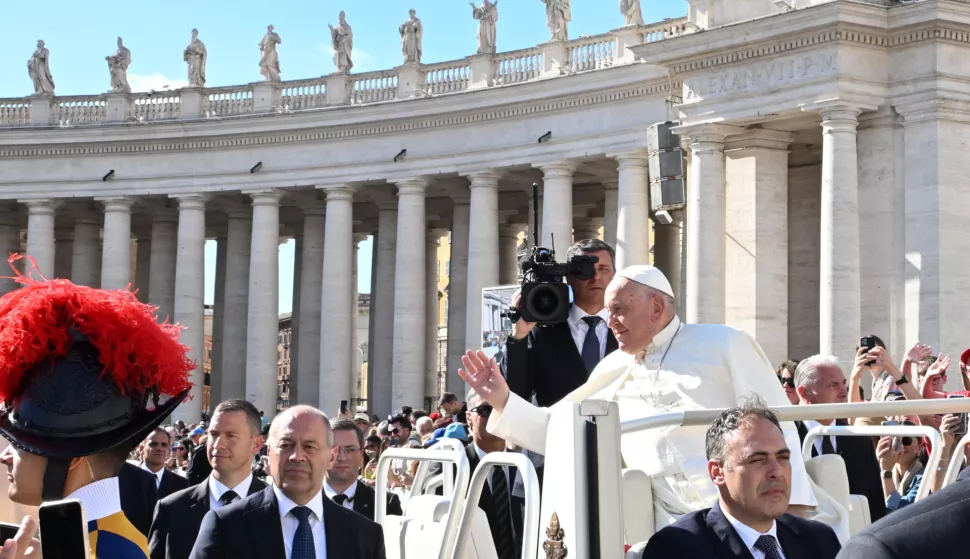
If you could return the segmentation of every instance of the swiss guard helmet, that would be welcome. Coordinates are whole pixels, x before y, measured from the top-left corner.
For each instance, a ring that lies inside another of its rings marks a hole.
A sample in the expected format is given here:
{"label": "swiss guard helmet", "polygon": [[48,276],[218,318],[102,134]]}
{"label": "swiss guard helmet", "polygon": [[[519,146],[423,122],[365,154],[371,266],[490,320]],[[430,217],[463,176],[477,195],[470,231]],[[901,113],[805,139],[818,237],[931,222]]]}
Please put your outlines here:
{"label": "swiss guard helmet", "polygon": [[[0,417],[0,434],[16,448],[48,459],[43,479],[42,500],[62,500],[69,467],[73,459],[93,455],[123,446],[132,449],[163,421],[187,396],[191,387],[188,376],[197,366],[187,358],[187,347],[178,341],[181,327],[155,320],[156,307],[140,302],[130,290],[105,290],[77,285],[64,279],[38,281],[17,273],[14,279],[23,286],[0,297],[0,400],[4,404]],[[11,264],[23,256],[11,256]]]}

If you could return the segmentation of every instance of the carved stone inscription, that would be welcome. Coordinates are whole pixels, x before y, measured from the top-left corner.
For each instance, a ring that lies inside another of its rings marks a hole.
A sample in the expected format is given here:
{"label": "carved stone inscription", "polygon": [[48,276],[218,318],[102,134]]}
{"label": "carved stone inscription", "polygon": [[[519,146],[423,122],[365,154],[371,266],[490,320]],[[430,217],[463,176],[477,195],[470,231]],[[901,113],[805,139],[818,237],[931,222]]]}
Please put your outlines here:
{"label": "carved stone inscription", "polygon": [[837,73],[835,53],[815,53],[794,57],[789,57],[763,61],[710,75],[687,79],[684,83],[685,95],[685,102],[702,100],[720,96],[743,93],[760,92],[782,87],[805,80]]}

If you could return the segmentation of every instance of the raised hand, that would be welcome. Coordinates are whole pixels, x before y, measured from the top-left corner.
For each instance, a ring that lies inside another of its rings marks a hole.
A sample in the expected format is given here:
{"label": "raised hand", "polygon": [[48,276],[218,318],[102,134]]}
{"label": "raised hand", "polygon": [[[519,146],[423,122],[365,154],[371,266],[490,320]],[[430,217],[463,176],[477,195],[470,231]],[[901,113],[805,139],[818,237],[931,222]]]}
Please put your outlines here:
{"label": "raised hand", "polygon": [[20,529],[14,539],[7,540],[0,549],[0,559],[42,559],[40,542],[35,537],[37,530],[37,522],[32,518],[27,515],[22,522]]}
{"label": "raised hand", "polygon": [[459,369],[459,374],[478,394],[498,412],[503,410],[509,398],[510,390],[506,381],[494,358],[489,358],[482,350],[476,351],[469,350],[462,358],[463,368]]}
{"label": "raised hand", "polygon": [[932,348],[929,346],[917,341],[911,349],[906,353],[905,360],[915,364],[932,354]]}

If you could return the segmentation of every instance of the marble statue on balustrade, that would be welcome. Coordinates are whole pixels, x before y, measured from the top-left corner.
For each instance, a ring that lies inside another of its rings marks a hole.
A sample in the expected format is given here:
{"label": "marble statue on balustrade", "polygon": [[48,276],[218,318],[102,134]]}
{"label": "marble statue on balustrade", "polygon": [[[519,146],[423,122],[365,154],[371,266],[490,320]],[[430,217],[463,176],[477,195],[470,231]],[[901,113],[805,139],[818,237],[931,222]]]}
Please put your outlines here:
{"label": "marble statue on balustrade", "polygon": [[571,15],[570,0],[540,0],[546,5],[547,25],[551,34],[551,41],[564,41],[568,40],[568,25],[571,20]]}
{"label": "marble statue on balustrade", "polygon": [[483,0],[482,6],[478,7],[474,3],[470,3],[473,9],[473,17],[480,22],[478,32],[478,54],[496,54],[496,34],[498,15],[497,0],[491,2],[488,0]]}
{"label": "marble statue on balustrade", "polygon": [[111,92],[117,92],[130,93],[131,89],[127,79],[127,70],[130,65],[132,60],[130,50],[124,46],[122,38],[118,37],[117,42],[118,50],[112,55],[106,57],[109,67],[111,82]]}
{"label": "marble statue on balustrade", "polygon": [[352,57],[353,43],[353,32],[351,26],[347,23],[345,11],[339,12],[339,21],[338,26],[329,25],[332,39],[332,46],[334,53],[334,63],[339,73],[348,74],[353,67]]}
{"label": "marble statue on balustrade", "polygon": [[46,48],[43,40],[37,41],[37,48],[27,63],[28,71],[33,83],[35,95],[53,95],[55,87],[49,66],[49,50]]}
{"label": "marble statue on balustrade", "polygon": [[404,60],[404,64],[420,64],[422,55],[423,27],[421,20],[416,17],[416,11],[412,8],[409,12],[410,17],[409,20],[402,24],[399,29],[401,37],[401,43]]}
{"label": "marble statue on balustrade", "polygon": [[644,22],[641,9],[641,0],[621,0],[620,5],[621,12],[624,16],[626,26],[640,25],[644,25]]}
{"label": "marble statue on balustrade", "polygon": [[207,51],[205,45],[198,37],[199,33],[197,29],[193,29],[191,42],[186,48],[184,52],[184,60],[188,66],[188,79],[190,87],[204,87],[206,80],[206,73]]}
{"label": "marble statue on balustrade", "polygon": [[261,52],[260,67],[260,72],[266,81],[276,82],[280,80],[280,73],[281,75],[277,46],[282,42],[280,36],[274,32],[274,26],[270,24],[267,28],[267,32],[259,43],[259,47]]}

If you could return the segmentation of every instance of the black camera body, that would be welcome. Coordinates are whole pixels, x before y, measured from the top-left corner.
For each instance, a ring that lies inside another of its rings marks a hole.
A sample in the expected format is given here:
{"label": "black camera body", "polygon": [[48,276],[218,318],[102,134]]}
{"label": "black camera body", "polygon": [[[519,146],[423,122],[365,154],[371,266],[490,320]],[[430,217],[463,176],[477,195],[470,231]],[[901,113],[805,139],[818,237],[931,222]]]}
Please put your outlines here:
{"label": "black camera body", "polygon": [[586,255],[576,255],[564,263],[556,262],[554,252],[542,247],[534,247],[529,257],[522,262],[523,280],[521,287],[519,308],[510,310],[508,316],[514,322],[521,318],[527,322],[533,322],[540,326],[560,323],[567,320],[569,312],[569,286],[563,281],[567,276],[582,280],[587,280],[593,278],[598,257]]}

